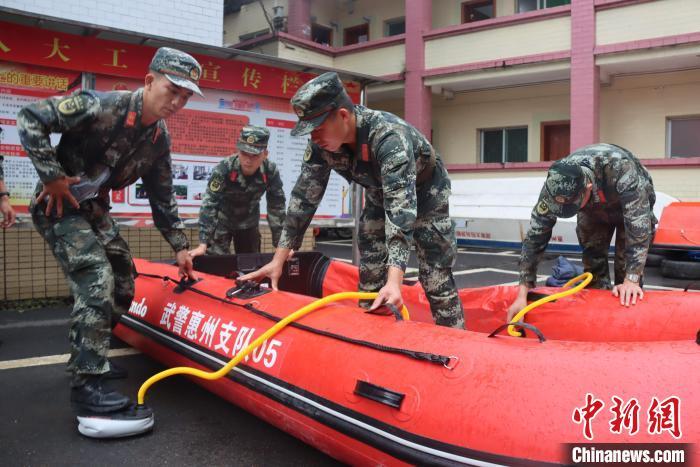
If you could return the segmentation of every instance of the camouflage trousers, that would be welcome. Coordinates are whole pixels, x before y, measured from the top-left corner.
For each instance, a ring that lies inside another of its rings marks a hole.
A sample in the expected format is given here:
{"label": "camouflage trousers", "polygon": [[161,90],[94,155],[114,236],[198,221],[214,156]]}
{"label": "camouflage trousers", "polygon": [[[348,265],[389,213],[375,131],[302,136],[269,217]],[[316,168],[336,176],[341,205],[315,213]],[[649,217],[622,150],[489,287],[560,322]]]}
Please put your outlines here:
{"label": "camouflage trousers", "polygon": [[[593,279],[588,288],[611,289],[613,284],[610,279],[610,273],[608,261],[608,253],[613,234],[615,234],[614,275],[614,285],[621,284],[624,280],[626,273],[626,262],[625,255],[626,245],[624,220],[621,212],[609,210],[598,210],[593,213],[579,211],[578,215],[576,232],[583,251],[582,256],[584,271],[593,273]],[[652,226],[655,222],[655,218],[651,212]],[[653,236],[649,235],[649,243]]]}
{"label": "camouflage trousers", "polygon": [[64,272],[74,300],[69,335],[71,350],[67,369],[73,373],[72,385],[77,386],[85,381],[85,375],[99,375],[109,371],[108,354],[112,327],[117,324],[120,316],[128,311],[133,299],[135,270],[129,248],[125,240],[119,235],[117,226],[103,207],[92,201],[82,203],[80,211],[71,208],[62,218],[48,217],[44,214],[44,205],[32,205],[30,209],[35,227],[46,241]]}
{"label": "camouflage trousers", "polygon": [[[433,183],[429,183],[417,190],[418,213],[413,233],[419,269],[419,280],[426,294],[436,325],[465,329],[465,320],[462,305],[452,273],[452,268],[456,258],[456,241],[454,224],[450,217],[448,200],[451,189],[450,181],[440,163],[435,168]],[[385,233],[385,214],[381,190],[365,190],[365,205],[360,221],[358,244],[360,254],[359,291],[378,292],[386,283],[388,267],[386,261],[388,256]]]}
{"label": "camouflage trousers", "polygon": [[259,253],[261,249],[261,238],[258,225],[252,228],[231,230],[217,227],[207,245],[207,254],[216,255],[226,255],[231,254],[231,246],[232,240],[236,254],[247,253]]}

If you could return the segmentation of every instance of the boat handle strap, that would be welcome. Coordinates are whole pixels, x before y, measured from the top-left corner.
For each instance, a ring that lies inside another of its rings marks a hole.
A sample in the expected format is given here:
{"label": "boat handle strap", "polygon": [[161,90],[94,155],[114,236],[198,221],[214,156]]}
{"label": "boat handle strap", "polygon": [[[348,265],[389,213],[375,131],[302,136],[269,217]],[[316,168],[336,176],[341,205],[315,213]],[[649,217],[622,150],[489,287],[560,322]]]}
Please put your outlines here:
{"label": "boat handle strap", "polygon": [[[374,310],[367,310],[366,313],[370,314],[381,315],[386,316],[390,314],[394,314],[393,315],[397,321],[403,321],[403,317],[401,311],[394,305],[389,303],[385,303],[380,307]],[[382,308],[387,308],[391,313],[386,313],[382,311]]]}
{"label": "boat handle strap", "polygon": [[[512,319],[513,322],[518,322],[522,321],[525,315],[532,310],[546,303],[577,293],[588,285],[592,281],[593,277],[590,272],[584,272],[584,273],[568,281],[563,287],[565,290],[546,296],[528,305],[517,313]],[[509,322],[508,331],[509,335],[516,337],[521,337],[520,331],[516,331],[513,324]]]}
{"label": "boat handle strap", "polygon": [[366,381],[357,380],[356,385],[354,390],[354,394],[361,396],[380,403],[394,408],[399,409],[405,397],[405,394],[394,391],[371,383]]}

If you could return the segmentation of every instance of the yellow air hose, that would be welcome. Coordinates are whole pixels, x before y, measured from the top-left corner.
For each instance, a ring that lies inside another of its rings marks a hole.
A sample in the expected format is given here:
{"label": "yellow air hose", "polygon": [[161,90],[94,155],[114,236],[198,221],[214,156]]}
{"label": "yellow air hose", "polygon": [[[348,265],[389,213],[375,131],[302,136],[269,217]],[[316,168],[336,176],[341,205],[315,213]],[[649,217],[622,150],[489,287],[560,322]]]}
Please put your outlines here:
{"label": "yellow air hose", "polygon": [[[544,297],[528,305],[515,315],[511,322],[516,322],[521,320],[527,313],[540,306],[548,302],[574,294],[586,287],[592,280],[592,274],[588,272],[584,272],[584,273],[568,281],[562,288],[566,288],[577,282],[582,281],[574,287],[564,291]],[[510,336],[519,337],[523,334],[519,331],[518,332],[512,324],[508,328],[508,332]]]}
{"label": "yellow air hose", "polygon": [[[294,312],[278,322],[259,337],[245,349],[239,352],[224,366],[217,371],[209,372],[190,367],[177,367],[162,371],[151,377],[143,383],[138,392],[138,404],[143,406],[145,399],[145,394],[152,385],[165,378],[179,374],[189,375],[208,380],[216,380],[226,375],[242,360],[265,341],[278,333],[289,324],[318,309],[330,303],[345,300],[367,300],[376,298],[379,293],[369,292],[342,292],[333,294],[313,302]],[[405,321],[410,319],[408,311],[404,305],[400,313]]]}

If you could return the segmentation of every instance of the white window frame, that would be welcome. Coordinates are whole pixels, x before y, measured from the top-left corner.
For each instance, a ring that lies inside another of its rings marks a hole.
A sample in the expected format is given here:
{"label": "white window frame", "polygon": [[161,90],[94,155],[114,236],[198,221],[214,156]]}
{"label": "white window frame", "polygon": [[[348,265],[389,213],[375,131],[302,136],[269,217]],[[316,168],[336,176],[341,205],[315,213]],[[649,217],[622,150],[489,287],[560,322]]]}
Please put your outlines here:
{"label": "white window frame", "polygon": [[[531,10],[529,11],[534,11],[549,8],[547,4],[549,0],[537,0],[537,5],[536,10]],[[516,12],[520,12],[520,0],[518,0],[517,3],[516,8]]]}
{"label": "white window frame", "polygon": [[687,116],[680,116],[666,117],[666,140],[665,157],[671,159],[669,158],[681,159],[692,156],[681,156],[673,157],[671,153],[672,143],[672,122],[675,121],[692,120],[696,120],[700,121],[700,115],[689,115]]}
{"label": "white window frame", "polygon": [[[510,162],[506,160],[507,141],[506,136],[507,130],[524,129],[527,133],[528,145],[529,143],[529,133],[527,125],[522,125],[520,126],[499,127],[491,128],[482,128],[478,129],[479,133],[479,139],[480,149],[479,147],[480,162],[484,164],[484,150],[485,146],[484,139],[484,132],[489,131],[502,131],[502,150],[501,159],[500,163],[506,163]],[[526,150],[526,163],[529,158]]]}

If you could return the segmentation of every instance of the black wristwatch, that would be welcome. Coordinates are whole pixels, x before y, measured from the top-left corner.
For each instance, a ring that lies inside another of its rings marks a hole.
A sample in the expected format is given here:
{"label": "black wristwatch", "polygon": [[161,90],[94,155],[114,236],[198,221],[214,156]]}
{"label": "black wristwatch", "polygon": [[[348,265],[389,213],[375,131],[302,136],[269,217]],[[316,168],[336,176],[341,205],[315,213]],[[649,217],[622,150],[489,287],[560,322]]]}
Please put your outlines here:
{"label": "black wristwatch", "polygon": [[0,192],[0,198],[4,196],[10,197],[10,192]]}

